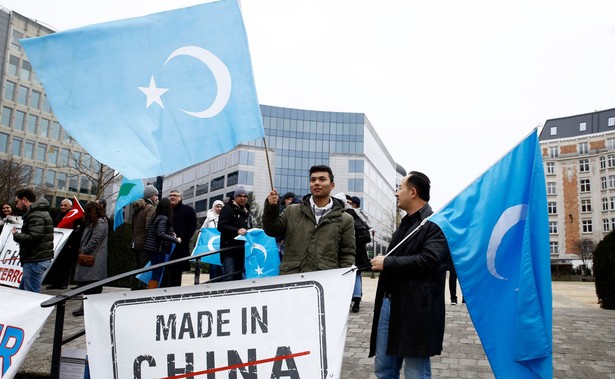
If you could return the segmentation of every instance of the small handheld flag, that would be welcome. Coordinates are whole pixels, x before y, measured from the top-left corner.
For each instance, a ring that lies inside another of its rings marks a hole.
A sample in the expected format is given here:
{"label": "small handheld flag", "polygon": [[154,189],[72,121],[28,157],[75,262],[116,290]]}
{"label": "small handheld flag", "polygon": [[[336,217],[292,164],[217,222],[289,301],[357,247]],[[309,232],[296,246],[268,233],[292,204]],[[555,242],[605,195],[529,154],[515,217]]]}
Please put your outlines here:
{"label": "small handheld flag", "polygon": [[74,197],[72,207],[57,225],[57,228],[61,228],[72,229],[74,226],[74,222],[82,218],[84,213],[84,211],[76,197]]}

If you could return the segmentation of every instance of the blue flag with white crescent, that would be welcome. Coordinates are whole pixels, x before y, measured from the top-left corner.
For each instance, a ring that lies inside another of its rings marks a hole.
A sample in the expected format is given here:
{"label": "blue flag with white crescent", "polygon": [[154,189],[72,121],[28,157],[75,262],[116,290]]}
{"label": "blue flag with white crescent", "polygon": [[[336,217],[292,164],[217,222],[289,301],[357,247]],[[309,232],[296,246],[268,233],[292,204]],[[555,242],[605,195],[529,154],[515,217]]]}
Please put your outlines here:
{"label": "blue flag with white crescent", "polygon": [[[192,256],[220,249],[220,232],[215,228],[201,228],[197,241],[194,248],[192,252]],[[202,257],[201,262],[218,265],[222,265],[220,258],[220,254],[218,253]]]}
{"label": "blue flag with white crescent", "polygon": [[254,83],[246,32],[237,0],[222,0],[196,6],[129,19],[93,25],[40,37],[20,40],[37,75],[43,84],[54,113],[63,127],[97,160],[132,178],[144,178],[167,174],[200,162],[230,150],[240,143],[262,138],[264,131]]}
{"label": "blue flag with white crescent", "polygon": [[255,228],[248,230],[245,236],[239,236],[234,239],[245,240],[245,271],[247,279],[252,278],[275,276],[279,275],[279,269],[280,261],[279,252],[275,238],[266,235],[262,229]]}
{"label": "blue flag with white crescent", "polygon": [[115,205],[114,216],[114,230],[122,224],[124,223],[124,219],[123,208],[135,201],[143,197],[144,186],[141,180],[131,180],[124,177],[122,180]]}
{"label": "blue flag with white crescent", "polygon": [[429,220],[440,226],[447,238],[453,260],[470,315],[496,378],[552,378],[552,304],[549,237],[545,177],[537,132],[536,130]]}

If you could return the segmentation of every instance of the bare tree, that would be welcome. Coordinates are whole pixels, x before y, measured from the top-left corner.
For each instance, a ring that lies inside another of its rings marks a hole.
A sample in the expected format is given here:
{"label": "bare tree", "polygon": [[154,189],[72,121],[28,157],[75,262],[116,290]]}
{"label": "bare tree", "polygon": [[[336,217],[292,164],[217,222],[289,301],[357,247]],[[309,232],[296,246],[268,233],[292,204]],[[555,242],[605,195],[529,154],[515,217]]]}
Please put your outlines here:
{"label": "bare tree", "polygon": [[[19,189],[24,187],[31,186],[32,172],[32,167],[23,164],[14,160],[12,156],[5,160],[0,160],[0,201],[13,203],[15,196],[15,192]],[[46,188],[44,185],[32,186],[32,187],[38,197],[45,193]]]}
{"label": "bare tree", "polygon": [[593,259],[593,253],[595,245],[593,241],[589,239],[581,239],[574,242],[574,246],[577,250],[577,254],[582,262],[583,268],[583,274],[590,272],[588,268],[587,263]]}
{"label": "bare tree", "polygon": [[74,172],[67,175],[73,177],[79,176],[86,177],[92,186],[91,193],[96,195],[96,198],[102,198],[106,189],[118,179],[121,174],[110,167],[99,162],[90,155],[82,152],[74,148],[75,141],[72,137],[68,136],[67,140],[62,143],[68,155],[67,157],[61,157],[61,161],[67,162],[69,166],[73,168]]}

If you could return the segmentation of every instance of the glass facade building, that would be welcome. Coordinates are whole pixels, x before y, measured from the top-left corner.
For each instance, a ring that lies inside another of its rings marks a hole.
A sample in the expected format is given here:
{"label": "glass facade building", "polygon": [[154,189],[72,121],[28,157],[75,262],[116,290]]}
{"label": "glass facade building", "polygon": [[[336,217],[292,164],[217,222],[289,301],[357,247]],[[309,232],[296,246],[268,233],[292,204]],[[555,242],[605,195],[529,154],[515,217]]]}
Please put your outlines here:
{"label": "glass facade building", "polygon": [[281,195],[290,191],[302,196],[309,193],[309,168],[314,165],[323,164],[331,167],[336,185],[333,194],[341,192],[361,198],[361,208],[367,213],[376,232],[376,252],[382,252],[395,228],[396,212],[395,190],[399,174],[399,169],[364,113],[327,112],[260,105],[265,132],[265,139],[240,145],[230,152],[164,177],[163,195],[167,196],[171,189],[179,189],[183,194],[184,203],[194,206],[199,218],[203,218],[215,200],[226,200],[239,184],[253,194],[258,207],[262,208],[262,204],[271,189],[271,181]]}
{"label": "glass facade building", "polygon": [[29,171],[29,184],[45,194],[52,207],[58,206],[62,199],[75,196],[82,201],[94,200],[98,188],[84,173],[96,173],[99,163],[94,159],[65,132],[55,117],[42,87],[19,42],[21,38],[36,37],[54,33],[52,29],[14,12],[0,8],[0,58],[3,64],[0,76],[0,160],[17,162]]}

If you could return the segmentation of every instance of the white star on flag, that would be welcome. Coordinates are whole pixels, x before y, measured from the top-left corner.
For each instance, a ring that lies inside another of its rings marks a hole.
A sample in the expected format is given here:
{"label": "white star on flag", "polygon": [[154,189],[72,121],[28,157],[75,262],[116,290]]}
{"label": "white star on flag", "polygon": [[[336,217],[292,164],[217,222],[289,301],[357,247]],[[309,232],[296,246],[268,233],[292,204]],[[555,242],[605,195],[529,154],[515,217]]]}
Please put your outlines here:
{"label": "white star on flag", "polygon": [[255,270],[255,271],[259,277],[260,276],[263,275],[264,271],[263,272],[263,268],[259,267],[261,266],[259,264],[256,269]]}
{"label": "white star on flag", "polygon": [[149,108],[152,103],[157,103],[164,109],[163,103],[160,97],[170,89],[163,88],[158,88],[156,85],[153,75],[152,75],[150,80],[149,87],[138,87],[138,89],[142,91],[147,97],[147,101],[146,108]]}

